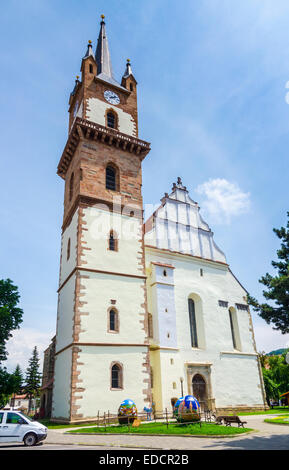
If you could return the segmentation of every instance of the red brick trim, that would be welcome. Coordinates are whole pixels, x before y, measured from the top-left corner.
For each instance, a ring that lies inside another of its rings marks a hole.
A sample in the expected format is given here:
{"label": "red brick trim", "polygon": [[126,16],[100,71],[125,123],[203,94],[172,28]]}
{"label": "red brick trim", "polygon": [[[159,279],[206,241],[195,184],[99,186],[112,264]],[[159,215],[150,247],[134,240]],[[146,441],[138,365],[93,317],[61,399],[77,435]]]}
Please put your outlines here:
{"label": "red brick trim", "polygon": [[110,346],[117,347],[143,347],[150,348],[150,345],[148,344],[134,343],[136,344],[126,343],[81,343],[73,342],[68,345],[55,353],[55,356],[58,355],[68,349],[75,346],[83,347],[92,346],[92,347],[99,346],[112,347]]}
{"label": "red brick trim", "polygon": [[104,274],[120,276],[125,277],[141,279],[145,279],[148,277],[146,276],[132,274],[113,272],[93,269],[91,268],[87,268],[76,266],[73,270],[61,285],[57,291],[58,292],[62,291],[61,290],[71,277],[76,271],[82,271],[87,272]]}

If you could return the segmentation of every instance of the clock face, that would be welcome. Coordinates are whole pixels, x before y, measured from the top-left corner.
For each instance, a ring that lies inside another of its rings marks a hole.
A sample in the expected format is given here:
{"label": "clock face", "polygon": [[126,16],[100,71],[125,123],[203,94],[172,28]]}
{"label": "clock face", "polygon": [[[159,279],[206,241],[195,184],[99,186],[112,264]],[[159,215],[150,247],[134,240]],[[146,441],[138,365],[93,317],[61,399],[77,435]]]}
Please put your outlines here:
{"label": "clock face", "polygon": [[109,102],[111,104],[118,105],[120,103],[120,99],[118,95],[114,92],[107,90],[104,93],[104,97],[108,103]]}

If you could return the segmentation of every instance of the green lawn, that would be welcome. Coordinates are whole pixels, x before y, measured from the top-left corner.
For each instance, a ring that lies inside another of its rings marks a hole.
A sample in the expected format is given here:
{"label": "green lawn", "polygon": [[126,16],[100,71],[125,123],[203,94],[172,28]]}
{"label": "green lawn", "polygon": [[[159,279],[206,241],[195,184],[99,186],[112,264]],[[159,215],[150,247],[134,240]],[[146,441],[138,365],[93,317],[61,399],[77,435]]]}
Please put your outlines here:
{"label": "green lawn", "polygon": [[181,434],[186,435],[229,435],[242,434],[253,430],[249,428],[239,428],[235,426],[227,427],[221,425],[217,425],[213,423],[207,423],[203,422],[201,427],[198,423],[191,425],[178,425],[172,422],[167,428],[166,423],[146,423],[134,428],[123,425],[107,426],[106,429],[103,427],[94,427],[84,428],[80,430],[76,430],[68,431],[68,433],[91,433],[98,434],[96,433],[134,434],[154,434],[158,435],[163,434],[168,434],[177,435]]}
{"label": "green lawn", "polygon": [[278,424],[289,425],[289,415],[284,415],[286,416],[280,416],[276,418],[265,419],[264,421],[268,423]]}
{"label": "green lawn", "polygon": [[[288,406],[284,407],[274,407],[274,409],[272,409],[265,411],[247,412],[245,412],[235,413],[239,416],[259,415],[263,415],[278,414],[287,413],[288,415],[289,410]],[[234,414],[233,412],[232,414]]]}

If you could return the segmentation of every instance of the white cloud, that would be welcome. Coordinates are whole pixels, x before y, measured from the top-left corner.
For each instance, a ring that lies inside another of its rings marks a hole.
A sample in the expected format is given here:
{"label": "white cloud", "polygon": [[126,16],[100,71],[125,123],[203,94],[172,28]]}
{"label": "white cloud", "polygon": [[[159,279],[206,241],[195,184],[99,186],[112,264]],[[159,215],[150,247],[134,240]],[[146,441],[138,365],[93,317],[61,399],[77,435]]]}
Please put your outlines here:
{"label": "white cloud", "polygon": [[25,372],[34,347],[37,346],[39,354],[40,360],[40,369],[42,373],[43,357],[43,352],[48,346],[53,335],[50,333],[46,333],[30,328],[22,328],[13,332],[12,331],[13,336],[7,344],[7,350],[9,354],[7,360],[1,364],[6,367],[10,372],[14,370],[17,364],[19,364],[23,372]]}
{"label": "white cloud", "polygon": [[216,179],[211,179],[204,183],[198,186],[196,190],[199,194],[205,196],[201,203],[204,210],[213,222],[218,223],[230,223],[232,217],[248,212],[250,205],[250,194],[242,191],[236,183],[231,183],[225,179],[218,178]]}

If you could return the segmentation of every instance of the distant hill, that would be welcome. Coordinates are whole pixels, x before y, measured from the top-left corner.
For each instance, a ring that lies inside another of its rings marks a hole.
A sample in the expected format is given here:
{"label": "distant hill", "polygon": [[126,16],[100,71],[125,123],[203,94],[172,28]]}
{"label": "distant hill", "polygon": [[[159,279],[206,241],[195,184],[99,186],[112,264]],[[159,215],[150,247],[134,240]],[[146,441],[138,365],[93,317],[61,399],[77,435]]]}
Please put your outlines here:
{"label": "distant hill", "polygon": [[267,356],[271,356],[280,355],[287,351],[289,349],[287,348],[283,348],[281,349],[275,350],[268,353],[267,352]]}

